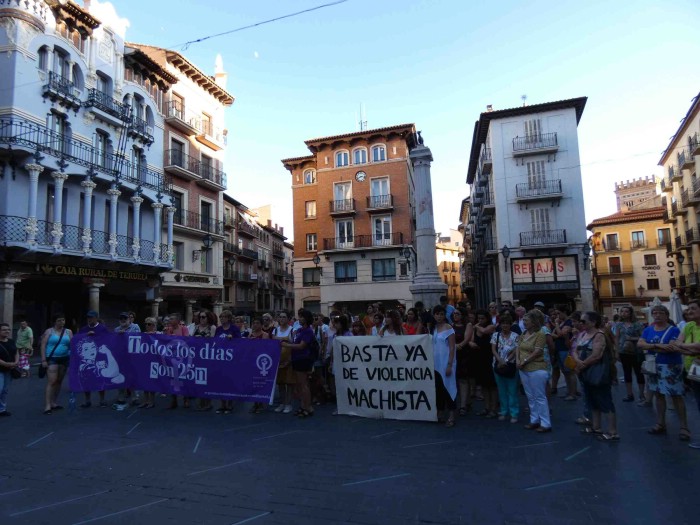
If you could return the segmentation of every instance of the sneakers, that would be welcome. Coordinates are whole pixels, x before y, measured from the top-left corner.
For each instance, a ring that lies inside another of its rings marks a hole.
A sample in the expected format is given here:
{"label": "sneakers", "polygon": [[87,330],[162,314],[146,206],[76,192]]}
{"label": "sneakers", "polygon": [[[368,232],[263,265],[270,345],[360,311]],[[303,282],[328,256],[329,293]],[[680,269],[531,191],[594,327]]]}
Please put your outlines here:
{"label": "sneakers", "polygon": [[285,409],[286,405],[282,404],[279,404],[274,410],[275,413],[279,413],[283,411]]}
{"label": "sneakers", "polygon": [[287,405],[284,405],[284,408],[281,413],[288,414],[292,412],[293,408],[291,404]]}
{"label": "sneakers", "polygon": [[696,449],[700,449],[700,441],[695,441],[697,442],[693,442],[689,443],[688,447],[691,448]]}
{"label": "sneakers", "polygon": [[512,424],[514,424],[518,422],[518,418],[515,417],[511,417],[510,422]]}

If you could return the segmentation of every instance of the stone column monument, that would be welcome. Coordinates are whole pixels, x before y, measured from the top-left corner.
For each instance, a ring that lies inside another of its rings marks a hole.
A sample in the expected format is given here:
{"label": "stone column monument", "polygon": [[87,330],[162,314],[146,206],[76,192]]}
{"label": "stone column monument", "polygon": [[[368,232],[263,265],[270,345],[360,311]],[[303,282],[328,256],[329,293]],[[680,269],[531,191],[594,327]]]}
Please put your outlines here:
{"label": "stone column monument", "polygon": [[413,296],[413,302],[422,301],[426,308],[431,308],[439,304],[439,296],[447,294],[448,287],[441,279],[437,269],[435,239],[430,167],[433,159],[430,149],[424,146],[422,137],[418,131],[415,147],[411,151],[409,156],[414,168],[414,174],[416,217],[416,237],[415,241],[416,257],[416,270],[412,284],[409,288]]}

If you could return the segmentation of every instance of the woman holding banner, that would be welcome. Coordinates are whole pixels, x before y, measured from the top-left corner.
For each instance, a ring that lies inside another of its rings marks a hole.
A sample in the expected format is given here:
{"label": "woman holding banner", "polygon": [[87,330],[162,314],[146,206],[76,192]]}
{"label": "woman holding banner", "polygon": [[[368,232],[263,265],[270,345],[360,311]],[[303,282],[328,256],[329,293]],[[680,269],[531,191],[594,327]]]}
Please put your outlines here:
{"label": "woman holding banner", "polygon": [[308,376],[312,369],[313,365],[313,358],[311,354],[311,348],[312,344],[316,343],[314,332],[312,328],[313,320],[313,315],[309,310],[303,309],[299,311],[299,318],[300,328],[295,334],[293,343],[285,342],[281,343],[282,349],[289,349],[291,352],[291,365],[295,375],[295,389],[301,405],[300,409],[295,414],[300,418],[306,418],[312,416],[314,412],[312,406]]}
{"label": "woman holding banner", "polygon": [[[215,337],[216,333],[216,319],[213,313],[203,309],[198,313],[198,323],[194,328],[193,337]],[[201,398],[199,401],[198,411],[208,411],[212,409],[211,399]]]}
{"label": "woman holding banner", "polygon": [[[164,327],[163,332],[165,335],[176,336],[188,336],[189,332],[187,327],[181,324],[181,316],[177,313],[170,313],[167,319],[167,322]],[[171,399],[171,403],[168,409],[176,409],[178,406],[177,395],[172,395]],[[184,408],[189,408],[189,398],[185,397],[183,400],[183,404]]]}
{"label": "woman holding banner", "polygon": [[[295,382],[295,375],[291,365],[291,350],[282,346],[278,371],[277,376],[277,383],[282,401],[280,405],[274,411],[278,413],[281,412],[287,414],[292,412],[292,389]],[[292,327],[289,323],[289,318],[287,312],[280,312],[278,315],[278,326],[273,329],[272,338],[283,342],[291,342]]]}
{"label": "woman holding banner", "polygon": [[446,321],[446,309],[439,305],[433,308],[434,325],[432,335],[434,358],[436,401],[439,417],[442,412],[447,411],[446,427],[453,427],[455,423],[457,387],[455,368],[455,333],[451,326]]}

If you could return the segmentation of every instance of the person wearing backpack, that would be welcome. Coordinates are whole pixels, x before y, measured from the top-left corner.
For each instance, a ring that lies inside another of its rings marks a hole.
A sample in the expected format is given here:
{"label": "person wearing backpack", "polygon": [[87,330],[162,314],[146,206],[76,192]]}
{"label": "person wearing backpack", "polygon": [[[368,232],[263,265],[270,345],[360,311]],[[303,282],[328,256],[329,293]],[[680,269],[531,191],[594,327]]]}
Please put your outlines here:
{"label": "person wearing backpack", "polygon": [[314,361],[318,358],[319,346],[312,327],[313,321],[313,314],[308,310],[302,308],[299,312],[299,319],[300,327],[294,335],[294,343],[282,342],[282,349],[289,349],[291,353],[291,363],[295,376],[295,390],[301,404],[300,409],[294,413],[300,418],[306,418],[313,415],[313,410],[308,376],[312,369]]}

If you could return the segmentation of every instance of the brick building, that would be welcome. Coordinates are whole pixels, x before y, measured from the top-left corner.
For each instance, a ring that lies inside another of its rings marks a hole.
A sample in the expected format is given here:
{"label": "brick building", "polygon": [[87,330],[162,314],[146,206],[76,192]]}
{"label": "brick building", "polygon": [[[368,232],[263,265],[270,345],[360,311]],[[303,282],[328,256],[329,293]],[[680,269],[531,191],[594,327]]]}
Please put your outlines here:
{"label": "brick building", "polygon": [[412,304],[410,291],[415,223],[413,172],[409,154],[415,131],[413,123],[304,141],[312,155],[281,160],[291,175],[293,199],[295,296],[295,308],[305,307],[325,313],[332,307],[345,307],[352,313],[364,312],[367,302],[382,301],[389,305],[397,303]]}

